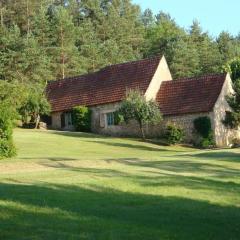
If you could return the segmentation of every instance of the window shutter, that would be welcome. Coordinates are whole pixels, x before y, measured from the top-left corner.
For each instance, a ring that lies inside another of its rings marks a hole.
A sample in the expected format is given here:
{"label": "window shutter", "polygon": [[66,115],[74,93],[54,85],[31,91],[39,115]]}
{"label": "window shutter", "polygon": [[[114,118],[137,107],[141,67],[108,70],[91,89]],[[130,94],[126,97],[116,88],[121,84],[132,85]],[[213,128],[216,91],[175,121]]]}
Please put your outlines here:
{"label": "window shutter", "polygon": [[101,113],[100,114],[100,127],[103,128],[105,127],[105,114]]}

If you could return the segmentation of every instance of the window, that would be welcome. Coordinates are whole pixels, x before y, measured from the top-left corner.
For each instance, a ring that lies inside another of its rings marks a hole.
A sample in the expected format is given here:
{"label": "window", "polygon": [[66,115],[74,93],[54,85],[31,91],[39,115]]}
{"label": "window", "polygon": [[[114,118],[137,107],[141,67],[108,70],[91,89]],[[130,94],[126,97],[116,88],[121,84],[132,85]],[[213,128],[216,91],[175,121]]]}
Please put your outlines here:
{"label": "window", "polygon": [[111,113],[107,113],[107,125],[109,126],[113,126],[114,124],[114,114],[112,111]]}
{"label": "window", "polygon": [[70,112],[66,112],[65,115],[65,126],[72,126],[73,125],[72,118],[72,113]]}

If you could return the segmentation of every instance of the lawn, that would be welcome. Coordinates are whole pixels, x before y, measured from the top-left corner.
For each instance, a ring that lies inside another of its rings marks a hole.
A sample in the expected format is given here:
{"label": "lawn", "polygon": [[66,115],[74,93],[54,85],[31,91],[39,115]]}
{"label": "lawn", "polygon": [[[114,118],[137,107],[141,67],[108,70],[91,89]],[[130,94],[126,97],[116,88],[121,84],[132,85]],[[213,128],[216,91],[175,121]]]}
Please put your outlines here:
{"label": "lawn", "polygon": [[18,148],[18,156],[14,159],[0,160],[0,240],[42,239],[47,240],[70,240],[74,239],[93,240],[140,240],[171,239],[192,240],[224,239],[229,240],[240,239],[240,149],[204,151],[181,147],[165,147],[130,139],[123,139],[103,137],[87,134],[56,132],[52,131],[46,132],[17,129],[14,134],[15,141]]}

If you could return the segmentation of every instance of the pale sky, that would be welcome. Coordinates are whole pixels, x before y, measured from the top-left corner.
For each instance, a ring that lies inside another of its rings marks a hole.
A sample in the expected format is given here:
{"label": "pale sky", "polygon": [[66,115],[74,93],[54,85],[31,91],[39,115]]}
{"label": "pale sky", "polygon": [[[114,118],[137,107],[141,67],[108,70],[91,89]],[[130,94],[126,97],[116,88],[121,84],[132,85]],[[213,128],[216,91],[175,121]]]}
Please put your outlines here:
{"label": "pale sky", "polygon": [[240,34],[240,0],[131,0],[135,3],[139,4],[143,9],[150,8],[154,13],[158,13],[161,10],[170,14],[176,21],[180,26],[187,28],[191,25],[193,19],[197,19],[201,24],[203,30],[208,31],[212,36],[216,36],[223,30],[227,31],[234,35]]}

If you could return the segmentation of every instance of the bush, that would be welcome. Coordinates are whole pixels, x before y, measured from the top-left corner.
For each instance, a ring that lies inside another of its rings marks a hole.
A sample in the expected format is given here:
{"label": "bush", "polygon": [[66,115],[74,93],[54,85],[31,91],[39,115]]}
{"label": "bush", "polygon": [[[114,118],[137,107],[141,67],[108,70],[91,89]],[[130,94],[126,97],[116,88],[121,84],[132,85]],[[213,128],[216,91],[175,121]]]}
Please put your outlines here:
{"label": "bush", "polygon": [[72,112],[73,120],[73,124],[76,130],[77,131],[86,132],[90,132],[91,130],[91,111],[88,107],[82,106],[77,106],[79,107],[75,107]]}
{"label": "bush", "polygon": [[176,144],[182,142],[182,141],[184,137],[184,133],[182,129],[174,125],[168,125],[166,128],[165,137],[168,143],[171,144]]}
{"label": "bush", "polygon": [[12,135],[13,131],[12,132],[13,125],[12,120],[9,116],[9,112],[7,109],[3,108],[0,111],[0,158],[5,158],[12,157],[16,155],[16,149],[13,143]]}
{"label": "bush", "polygon": [[120,114],[119,111],[115,111],[114,114],[114,125],[118,125],[124,122],[124,118],[123,115]]}
{"label": "bush", "polygon": [[208,138],[210,135],[212,131],[211,125],[211,121],[209,117],[200,117],[194,120],[194,127],[197,133],[204,138]]}
{"label": "bush", "polygon": [[12,157],[16,155],[16,149],[13,143],[12,139],[0,139],[0,158],[7,158]]}
{"label": "bush", "polygon": [[211,123],[211,121],[209,117],[200,117],[194,120],[194,128],[198,136],[196,140],[195,141],[195,145],[198,147],[205,148],[209,148],[209,147],[214,145],[213,133]]}
{"label": "bush", "polygon": [[232,147],[235,148],[236,148],[240,147],[240,139],[238,138],[234,138],[232,141]]}

